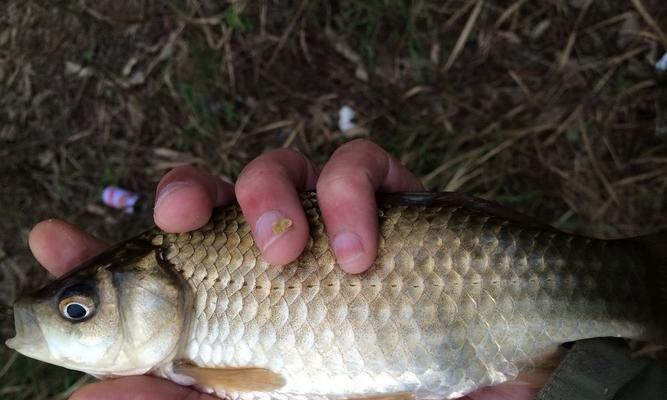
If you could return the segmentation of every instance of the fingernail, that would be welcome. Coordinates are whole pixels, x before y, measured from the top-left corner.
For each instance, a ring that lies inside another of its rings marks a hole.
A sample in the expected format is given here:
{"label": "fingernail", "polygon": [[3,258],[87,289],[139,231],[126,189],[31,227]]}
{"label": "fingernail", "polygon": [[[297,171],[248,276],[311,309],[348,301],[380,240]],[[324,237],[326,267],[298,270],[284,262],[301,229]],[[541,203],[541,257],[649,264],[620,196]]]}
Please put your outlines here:
{"label": "fingernail", "polygon": [[169,195],[175,192],[184,188],[192,185],[192,182],[184,181],[178,182],[172,182],[163,187],[159,192],[157,196],[154,208],[156,211],[159,207]]}
{"label": "fingernail", "polygon": [[357,234],[349,232],[341,232],[336,235],[333,242],[333,249],[339,264],[343,266],[352,262],[361,256],[363,253],[364,248],[360,238]]}
{"label": "fingernail", "polygon": [[279,238],[291,228],[293,224],[292,220],[286,217],[280,211],[267,211],[259,217],[255,225],[255,239],[259,248],[263,251],[267,249]]}

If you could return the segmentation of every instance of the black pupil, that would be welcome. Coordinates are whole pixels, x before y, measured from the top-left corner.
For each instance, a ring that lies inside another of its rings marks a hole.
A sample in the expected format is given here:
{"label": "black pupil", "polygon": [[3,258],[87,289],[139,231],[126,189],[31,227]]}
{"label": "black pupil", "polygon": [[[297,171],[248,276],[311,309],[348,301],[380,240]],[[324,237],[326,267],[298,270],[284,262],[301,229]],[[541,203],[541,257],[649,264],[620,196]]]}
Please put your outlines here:
{"label": "black pupil", "polygon": [[75,303],[71,303],[66,306],[66,313],[69,318],[74,319],[80,319],[85,317],[86,315],[86,310],[82,305]]}

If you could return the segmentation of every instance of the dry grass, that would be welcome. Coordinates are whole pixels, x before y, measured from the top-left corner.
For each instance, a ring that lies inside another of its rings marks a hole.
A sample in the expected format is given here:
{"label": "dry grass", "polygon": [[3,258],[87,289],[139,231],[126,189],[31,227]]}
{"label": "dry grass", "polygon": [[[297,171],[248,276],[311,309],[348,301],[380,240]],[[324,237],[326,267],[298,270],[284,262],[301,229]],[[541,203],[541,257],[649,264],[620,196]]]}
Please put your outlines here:
{"label": "dry grass", "polygon": [[[394,0],[307,2],[236,1],[222,5],[213,0],[159,2],[150,0],[59,1],[9,0],[0,4],[0,233],[0,303],[10,303],[19,291],[39,285],[45,277],[28,255],[24,240],[30,227],[43,217],[64,217],[113,242],[150,224],[150,215],[130,217],[99,206],[98,197],[102,187],[113,182],[150,195],[160,175],[173,165],[184,162],[197,164],[233,179],[247,161],[268,148],[295,147],[322,163],[334,148],[354,135],[369,136],[399,157],[433,189],[459,190],[497,200],[574,232],[607,237],[641,234],[666,227],[667,152],[666,77],[655,73],[654,64],[666,49],[667,6],[658,0],[601,1],[571,0],[544,2],[512,1]],[[0,355],[0,398],[63,398],[79,377],[20,358],[2,348]],[[337,112],[344,103],[357,110],[359,129],[342,134],[337,127]],[[28,371],[47,377],[37,381]]]}

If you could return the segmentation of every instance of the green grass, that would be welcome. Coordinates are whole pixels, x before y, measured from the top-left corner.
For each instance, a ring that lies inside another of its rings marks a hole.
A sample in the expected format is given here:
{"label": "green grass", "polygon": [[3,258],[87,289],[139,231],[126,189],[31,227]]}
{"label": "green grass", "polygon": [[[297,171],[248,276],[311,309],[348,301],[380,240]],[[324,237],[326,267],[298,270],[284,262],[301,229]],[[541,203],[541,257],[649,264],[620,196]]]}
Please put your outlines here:
{"label": "green grass", "polygon": [[361,1],[357,0],[348,2],[341,8],[341,17],[338,21],[338,31],[351,35],[347,40],[355,43],[366,64],[372,69],[380,64],[379,55],[388,51],[387,46],[400,46],[405,48],[411,65],[411,77],[417,83],[423,83],[426,79],[426,70],[428,63],[428,46],[426,42],[432,32],[432,20],[428,8],[422,6],[424,2],[409,2],[402,0],[381,0]]}
{"label": "green grass", "polygon": [[93,380],[79,372],[53,366],[24,357],[1,347],[0,349],[0,398],[4,399],[25,400],[54,400],[67,399],[75,387],[79,387],[84,383]]}
{"label": "green grass", "polygon": [[229,7],[224,14],[224,18],[226,25],[233,29],[237,30],[241,32],[245,32],[252,31],[255,27],[251,20],[246,16],[242,14],[236,9],[233,7]]}

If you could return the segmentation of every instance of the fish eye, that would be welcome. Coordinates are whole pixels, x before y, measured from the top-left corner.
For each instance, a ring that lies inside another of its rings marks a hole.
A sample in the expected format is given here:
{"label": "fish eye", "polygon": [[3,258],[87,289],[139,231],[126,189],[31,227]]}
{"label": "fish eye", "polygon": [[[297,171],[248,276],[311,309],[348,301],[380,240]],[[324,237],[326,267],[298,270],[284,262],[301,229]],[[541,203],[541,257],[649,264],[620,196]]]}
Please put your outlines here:
{"label": "fish eye", "polygon": [[85,305],[75,302],[70,302],[65,304],[62,311],[63,315],[68,319],[75,321],[81,320],[86,317],[87,317],[90,311]]}
{"label": "fish eye", "polygon": [[79,286],[74,286],[64,290],[59,297],[58,308],[62,317],[73,322],[80,322],[85,320],[92,316],[96,307],[96,303],[93,295],[90,294],[88,288]]}

